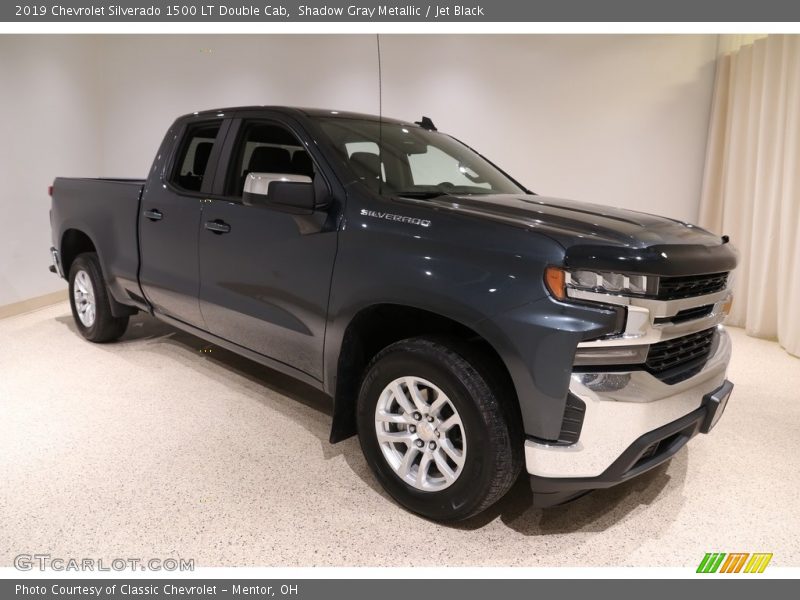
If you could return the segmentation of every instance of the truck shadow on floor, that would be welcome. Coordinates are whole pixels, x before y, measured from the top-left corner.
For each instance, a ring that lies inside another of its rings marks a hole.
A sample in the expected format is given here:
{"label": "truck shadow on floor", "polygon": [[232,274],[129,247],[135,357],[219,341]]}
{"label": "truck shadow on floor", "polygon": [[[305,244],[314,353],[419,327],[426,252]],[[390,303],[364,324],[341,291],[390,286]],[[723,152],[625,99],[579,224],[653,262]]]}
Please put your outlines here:
{"label": "truck shadow on floor", "polygon": [[[358,440],[354,437],[334,445],[329,443],[332,401],[326,394],[297,380],[145,315],[140,314],[131,318],[128,329],[118,343],[102,346],[113,352],[121,346],[139,347],[221,380],[230,379],[239,394],[244,393],[295,421],[319,440],[322,456],[326,460],[341,456],[355,474],[388,502],[394,502],[374,478],[361,453]],[[544,509],[534,508],[527,477],[523,474],[507,495],[487,511],[469,520],[444,526],[465,530],[481,529],[498,518],[510,529],[527,536],[542,536],[583,531],[602,531],[614,526],[640,507],[656,502],[668,486],[682,488],[686,475],[688,460],[687,449],[682,449],[671,462],[660,466],[633,480],[608,489],[598,490],[561,506]],[[71,314],[56,318],[78,336]],[[664,520],[661,512],[661,527],[667,526],[671,519]],[[675,515],[680,510],[678,505],[673,508]]]}
{"label": "truck shadow on floor", "polygon": [[[607,530],[641,507],[651,505],[667,495],[667,488],[681,488],[685,479],[688,461],[687,449],[683,449],[671,462],[661,465],[634,479],[611,488],[596,490],[562,505],[543,509],[533,507],[533,497],[527,476],[523,474],[509,493],[502,500],[482,514],[454,526],[468,530],[479,529],[498,517],[510,528],[522,534],[530,536],[571,533],[576,531],[599,532]],[[672,519],[664,519],[664,510],[659,512],[659,523],[652,526],[659,529],[670,523]],[[672,507],[677,516],[680,505]]]}

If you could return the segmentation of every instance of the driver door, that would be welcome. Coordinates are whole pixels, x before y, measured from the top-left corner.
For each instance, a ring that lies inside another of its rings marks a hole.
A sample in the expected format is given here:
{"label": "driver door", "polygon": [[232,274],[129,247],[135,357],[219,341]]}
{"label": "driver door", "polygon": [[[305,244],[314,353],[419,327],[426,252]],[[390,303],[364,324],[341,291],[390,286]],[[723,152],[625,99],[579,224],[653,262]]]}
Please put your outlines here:
{"label": "driver door", "polygon": [[312,178],[319,193],[329,193],[322,174],[307,147],[292,130],[278,121],[238,120],[232,128],[224,183],[218,187],[219,194],[210,198],[204,205],[199,244],[200,276],[200,308],[208,330],[219,337],[295,368],[316,379],[322,379],[323,346],[330,282],[337,248],[336,211],[335,204],[329,211],[300,216],[278,211],[266,204],[248,205],[242,199],[243,185],[249,173],[306,175]]}

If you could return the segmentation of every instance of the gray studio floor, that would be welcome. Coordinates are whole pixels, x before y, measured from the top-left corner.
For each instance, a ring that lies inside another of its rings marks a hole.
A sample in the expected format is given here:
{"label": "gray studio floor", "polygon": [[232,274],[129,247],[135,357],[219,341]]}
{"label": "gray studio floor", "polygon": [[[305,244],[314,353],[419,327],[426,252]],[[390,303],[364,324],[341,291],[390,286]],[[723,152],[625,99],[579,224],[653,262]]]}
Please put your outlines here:
{"label": "gray studio floor", "polygon": [[800,442],[800,361],[784,353],[775,343],[746,337],[741,330],[732,330],[735,347],[731,375],[737,387],[726,414],[712,435],[698,438],[673,461],[630,483],[589,495],[569,505],[545,511],[531,508],[524,483],[486,515],[457,526],[441,526],[419,519],[396,506],[374,483],[354,438],[334,446],[328,444],[329,404],[325,397],[290,380],[147,317],[136,317],[120,344],[92,345],[76,335],[67,303],[0,321],[0,566],[10,566],[15,555],[23,552],[68,557],[194,557],[198,566],[424,565],[655,566],[694,566],[707,551],[773,552],[773,566],[800,566],[798,470]]}

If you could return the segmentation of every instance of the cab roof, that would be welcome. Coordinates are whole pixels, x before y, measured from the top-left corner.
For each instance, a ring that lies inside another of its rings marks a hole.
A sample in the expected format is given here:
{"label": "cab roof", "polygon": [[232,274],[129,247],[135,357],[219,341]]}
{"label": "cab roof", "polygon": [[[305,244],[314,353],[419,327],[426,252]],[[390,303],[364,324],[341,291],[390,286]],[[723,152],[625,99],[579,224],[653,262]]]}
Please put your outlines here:
{"label": "cab roof", "polygon": [[294,116],[301,115],[312,119],[325,118],[332,118],[355,119],[374,121],[381,121],[399,125],[418,126],[412,122],[379,116],[371,114],[320,108],[314,108],[266,105],[227,107],[200,111],[184,115],[184,117],[200,116],[221,115],[228,113],[243,111],[252,112],[265,111],[281,113]]}

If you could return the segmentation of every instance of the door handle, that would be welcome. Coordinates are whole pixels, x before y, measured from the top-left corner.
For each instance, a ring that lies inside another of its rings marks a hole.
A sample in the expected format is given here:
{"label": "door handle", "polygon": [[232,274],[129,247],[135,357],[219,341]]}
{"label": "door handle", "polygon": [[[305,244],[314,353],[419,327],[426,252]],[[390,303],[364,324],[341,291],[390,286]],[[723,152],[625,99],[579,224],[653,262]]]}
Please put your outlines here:
{"label": "door handle", "polygon": [[151,221],[157,221],[163,219],[163,213],[157,209],[144,210],[144,216]]}
{"label": "door handle", "polygon": [[231,226],[223,221],[218,219],[213,221],[207,221],[204,226],[208,230],[216,234],[220,234],[229,233],[231,230]]}

